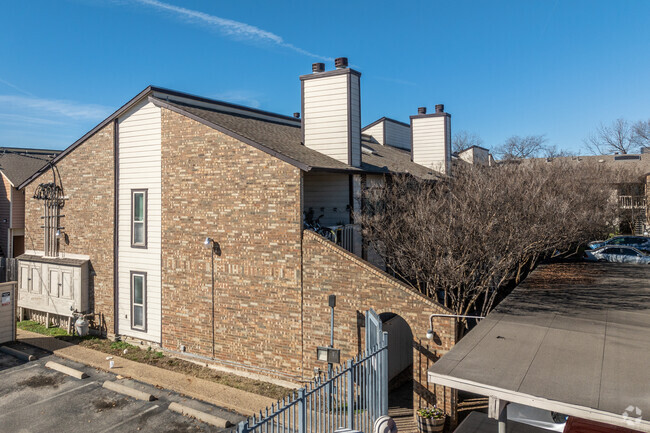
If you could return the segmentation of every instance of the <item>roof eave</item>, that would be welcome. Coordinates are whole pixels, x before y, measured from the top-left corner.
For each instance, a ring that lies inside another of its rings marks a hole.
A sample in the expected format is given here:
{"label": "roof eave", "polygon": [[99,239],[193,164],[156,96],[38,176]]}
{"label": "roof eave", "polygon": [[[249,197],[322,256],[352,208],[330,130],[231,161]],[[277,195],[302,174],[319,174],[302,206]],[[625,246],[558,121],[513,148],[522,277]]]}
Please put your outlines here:
{"label": "roof eave", "polygon": [[72,144],[43,166],[39,170],[18,186],[19,191],[28,185],[42,174],[43,174],[48,167],[57,163],[83,143],[90,137],[110,123],[141,100],[155,89],[153,86],[148,86],[125,104],[100,123]]}

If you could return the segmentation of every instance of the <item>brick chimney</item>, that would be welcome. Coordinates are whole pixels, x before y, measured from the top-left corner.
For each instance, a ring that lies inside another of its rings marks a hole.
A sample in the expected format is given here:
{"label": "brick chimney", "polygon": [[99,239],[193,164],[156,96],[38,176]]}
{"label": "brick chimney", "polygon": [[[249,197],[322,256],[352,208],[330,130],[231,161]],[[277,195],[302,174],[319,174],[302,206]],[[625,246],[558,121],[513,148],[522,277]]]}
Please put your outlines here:
{"label": "brick chimney", "polygon": [[427,167],[445,175],[450,175],[451,167],[451,127],[450,123],[451,115],[444,111],[444,105],[440,104],[435,106],[435,113],[426,114],[426,107],[421,107],[417,109],[419,114],[410,116],[412,142],[411,155],[413,162]]}
{"label": "brick chimney", "polygon": [[302,126],[303,144],[308,147],[354,167],[359,167],[361,163],[361,123],[360,100],[360,79],[361,73],[349,68],[347,58],[343,57],[335,59],[336,70],[325,71],[322,62],[312,65],[312,74],[300,76],[302,105]]}

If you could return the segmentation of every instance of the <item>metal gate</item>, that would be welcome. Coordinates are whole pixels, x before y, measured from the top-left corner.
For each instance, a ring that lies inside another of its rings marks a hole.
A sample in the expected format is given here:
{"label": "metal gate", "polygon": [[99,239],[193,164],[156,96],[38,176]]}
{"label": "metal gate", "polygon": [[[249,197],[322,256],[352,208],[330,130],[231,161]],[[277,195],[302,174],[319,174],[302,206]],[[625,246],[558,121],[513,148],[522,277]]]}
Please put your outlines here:
{"label": "metal gate", "polygon": [[[366,316],[366,350],[362,353],[321,377],[316,378],[306,386],[257,415],[251,417],[238,425],[238,433],[331,433],[340,428],[346,428],[371,433],[376,419],[388,413],[388,334],[381,331],[381,321],[376,313],[370,309]],[[372,327],[372,332],[368,334],[368,327]]]}

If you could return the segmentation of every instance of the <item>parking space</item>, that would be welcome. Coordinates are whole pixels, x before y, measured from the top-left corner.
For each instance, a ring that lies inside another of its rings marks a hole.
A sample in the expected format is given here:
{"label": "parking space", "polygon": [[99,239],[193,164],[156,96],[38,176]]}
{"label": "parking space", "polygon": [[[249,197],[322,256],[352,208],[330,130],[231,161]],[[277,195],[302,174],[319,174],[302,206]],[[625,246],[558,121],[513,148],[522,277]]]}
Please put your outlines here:
{"label": "parking space", "polygon": [[[40,432],[64,431],[69,432],[185,432],[210,432],[229,431],[233,428],[221,429],[184,416],[167,409],[171,402],[177,402],[228,420],[235,424],[244,417],[233,412],[187,398],[168,390],[160,389],[132,380],[116,378],[119,373],[111,374],[56,357],[27,345],[13,345],[12,347],[38,356],[38,361],[24,362],[0,352],[0,423],[3,431]],[[127,386],[153,394],[157,399],[153,401],[140,401],[101,387],[104,381],[117,381]],[[47,361],[53,361],[85,372],[90,377],[79,380],[44,367]]]}

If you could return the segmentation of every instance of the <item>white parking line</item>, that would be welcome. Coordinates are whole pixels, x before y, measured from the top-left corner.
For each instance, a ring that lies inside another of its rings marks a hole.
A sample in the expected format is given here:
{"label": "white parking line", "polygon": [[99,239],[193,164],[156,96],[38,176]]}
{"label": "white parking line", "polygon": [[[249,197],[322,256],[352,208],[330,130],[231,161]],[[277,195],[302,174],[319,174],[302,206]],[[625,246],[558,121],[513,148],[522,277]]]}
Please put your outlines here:
{"label": "white parking line", "polygon": [[19,372],[32,368],[40,366],[41,365],[37,363],[33,363],[23,368],[13,369],[8,369],[4,371],[5,374],[9,374],[12,373]]}
{"label": "white parking line", "polygon": [[154,410],[160,406],[156,405],[155,405],[150,408],[144,411],[129,418],[100,432],[98,433],[105,433],[113,430],[118,427],[119,427],[128,422],[143,415],[148,412]]}
{"label": "white parking line", "polygon": [[96,383],[97,382],[91,382],[81,386],[59,393],[42,400],[33,403],[19,408],[12,411],[0,414],[0,418],[1,418],[14,413],[28,408],[34,406],[41,404],[69,393],[86,387]]}

